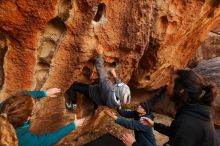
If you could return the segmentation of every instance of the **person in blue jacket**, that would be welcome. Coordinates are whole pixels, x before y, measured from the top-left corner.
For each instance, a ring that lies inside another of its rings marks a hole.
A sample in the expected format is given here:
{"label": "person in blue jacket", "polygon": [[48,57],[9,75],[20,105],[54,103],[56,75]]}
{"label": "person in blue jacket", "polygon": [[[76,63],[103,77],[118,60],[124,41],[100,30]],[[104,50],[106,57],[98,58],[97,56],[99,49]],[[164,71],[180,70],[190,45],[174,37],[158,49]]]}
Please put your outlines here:
{"label": "person in blue jacket", "polygon": [[51,146],[55,144],[67,135],[72,131],[83,124],[84,120],[85,119],[75,119],[75,121],[55,131],[50,133],[40,134],[33,134],[29,129],[31,124],[29,120],[30,117],[33,113],[35,104],[33,98],[39,99],[46,96],[51,97],[56,97],[56,94],[60,92],[60,89],[54,88],[52,88],[45,91],[31,91],[21,92],[9,98],[1,103],[0,104],[0,117],[3,118],[9,122],[15,129],[16,134],[18,141],[18,145],[21,146]]}
{"label": "person in blue jacket", "polygon": [[[118,108],[118,113],[123,117],[117,117],[114,113],[107,111],[105,111],[105,113],[114,119],[116,123],[126,128],[134,130],[136,142],[135,140],[133,144],[131,145],[133,146],[137,146],[135,145],[142,146],[156,146],[156,142],[155,137],[153,133],[152,128],[141,123],[140,120],[141,117],[147,117],[153,120],[154,117],[152,113],[151,112],[152,107],[149,101],[144,101],[139,104],[136,110],[130,111],[128,111],[121,109]],[[132,120],[130,120],[124,119],[127,118],[132,118]],[[124,117],[126,117],[125,118],[121,118]]]}

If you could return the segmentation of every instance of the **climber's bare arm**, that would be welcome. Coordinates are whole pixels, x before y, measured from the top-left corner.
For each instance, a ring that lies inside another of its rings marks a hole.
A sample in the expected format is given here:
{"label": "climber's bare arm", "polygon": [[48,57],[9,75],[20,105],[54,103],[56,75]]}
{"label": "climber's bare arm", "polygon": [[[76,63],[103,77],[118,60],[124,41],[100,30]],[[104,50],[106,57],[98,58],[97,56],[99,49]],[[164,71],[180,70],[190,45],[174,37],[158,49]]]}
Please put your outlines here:
{"label": "climber's bare arm", "polygon": [[114,68],[113,67],[110,71],[110,72],[114,78],[117,78],[116,72]]}

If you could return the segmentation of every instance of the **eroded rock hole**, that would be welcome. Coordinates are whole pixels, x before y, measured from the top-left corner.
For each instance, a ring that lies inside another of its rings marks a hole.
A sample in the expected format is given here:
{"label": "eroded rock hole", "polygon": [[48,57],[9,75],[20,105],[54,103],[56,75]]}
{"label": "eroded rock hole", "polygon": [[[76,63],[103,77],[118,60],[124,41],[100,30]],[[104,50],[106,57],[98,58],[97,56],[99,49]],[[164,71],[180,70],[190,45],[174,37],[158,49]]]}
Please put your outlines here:
{"label": "eroded rock hole", "polygon": [[42,44],[39,49],[39,53],[38,56],[40,61],[48,63],[51,63],[51,58],[52,60],[53,55],[56,45],[53,41],[49,40],[44,40],[46,41],[42,42]]}
{"label": "eroded rock hole", "polygon": [[83,77],[84,75],[88,82],[89,81],[93,79],[97,77],[96,76],[94,73],[95,68],[94,65],[94,60],[89,60],[85,66],[84,66],[82,70],[83,75]]}
{"label": "eroded rock hole", "polygon": [[85,66],[85,68],[84,66],[82,71],[84,76],[85,76],[89,79],[92,73],[92,71],[89,67]]}
{"label": "eroded rock hole", "polygon": [[145,76],[145,80],[151,81],[150,80],[150,75],[146,75],[148,76]]}
{"label": "eroded rock hole", "polygon": [[119,59],[117,58],[115,59],[114,60],[114,61],[108,64],[109,67],[114,68],[118,68],[120,64],[119,63]]}
{"label": "eroded rock hole", "polygon": [[[75,112],[79,117],[84,117],[88,116],[92,113],[94,112],[94,102],[92,100],[81,93],[78,93],[77,91],[76,96],[76,100],[77,108]],[[70,100],[70,95],[68,90],[70,90],[69,88],[64,95],[65,95],[66,100],[70,101],[68,100]],[[70,113],[71,115],[72,117],[72,112]]]}
{"label": "eroded rock hole", "polygon": [[4,66],[3,68],[4,64],[4,58],[7,51],[7,47],[5,35],[4,37],[3,33],[0,32],[0,89],[1,89],[4,83]]}
{"label": "eroded rock hole", "polygon": [[107,6],[103,3],[99,4],[97,7],[97,11],[95,16],[93,20],[96,22],[99,22],[103,15],[105,15],[106,7]]}
{"label": "eroded rock hole", "polygon": [[159,42],[160,41],[152,37],[150,37],[149,45],[147,49],[145,49],[145,52],[139,63],[139,67],[144,70],[146,71],[154,68],[155,65],[157,61],[157,53],[159,46],[160,48]]}
{"label": "eroded rock hole", "polygon": [[44,37],[48,37],[55,41],[57,41],[61,36],[64,32],[66,32],[67,29],[63,21],[58,17],[57,17],[53,19],[49,21],[49,22],[46,28],[45,27],[44,35],[43,33]]}
{"label": "eroded rock hole", "polygon": [[69,17],[70,16],[69,11],[72,7],[71,2],[71,0],[62,0],[60,3],[58,11],[58,16],[62,21],[66,21]]}
{"label": "eroded rock hole", "polygon": [[[50,68],[51,61],[53,57],[57,47],[62,38],[63,35],[66,31],[67,30],[65,25],[63,21],[59,17],[55,17],[55,18],[49,21],[48,24],[42,34],[41,43],[38,49],[38,62],[40,62],[37,67],[35,72],[36,78],[36,89],[40,89],[46,81]],[[46,68],[44,67],[47,66]]]}
{"label": "eroded rock hole", "polygon": [[220,2],[219,0],[211,0],[210,2],[210,6],[215,8],[219,6]]}
{"label": "eroded rock hole", "polygon": [[122,41],[119,45],[120,51],[124,52],[125,53],[129,53],[131,50],[132,49],[128,47],[124,44],[123,43]]}
{"label": "eroded rock hole", "polygon": [[62,37],[62,36],[66,31],[66,27],[64,23],[60,18],[56,17],[57,18],[52,19],[48,24],[45,29],[43,33],[43,36],[41,40],[41,43],[38,49],[38,55],[39,59],[50,64],[53,57],[54,51],[55,53],[55,48],[56,48],[59,42]]}
{"label": "eroded rock hole", "polygon": [[215,16],[214,13],[214,11],[212,11],[208,14],[208,18],[211,18]]}
{"label": "eroded rock hole", "polygon": [[45,82],[48,76],[49,71],[50,67],[50,65],[46,63],[42,62],[40,62],[37,64],[37,68],[35,73],[36,79],[36,85],[35,89],[38,90],[40,90]]}
{"label": "eroded rock hole", "polygon": [[160,19],[159,25],[159,29],[161,33],[165,33],[167,29],[168,24],[168,20],[167,16],[162,16]]}

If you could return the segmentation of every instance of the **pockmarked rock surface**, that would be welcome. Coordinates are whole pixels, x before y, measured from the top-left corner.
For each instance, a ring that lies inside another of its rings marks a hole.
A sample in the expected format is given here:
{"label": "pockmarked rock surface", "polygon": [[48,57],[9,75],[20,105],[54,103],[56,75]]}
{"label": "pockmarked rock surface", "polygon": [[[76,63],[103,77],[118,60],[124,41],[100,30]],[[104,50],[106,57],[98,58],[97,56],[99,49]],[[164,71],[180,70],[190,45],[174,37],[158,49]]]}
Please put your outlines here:
{"label": "pockmarked rock surface", "polygon": [[201,60],[206,60],[217,57],[220,57],[220,24],[218,24],[214,29],[209,32],[205,40],[200,46],[197,50],[193,58],[189,62],[188,66],[192,68],[196,66]]}
{"label": "pockmarked rock surface", "polygon": [[[214,29],[220,22],[220,16],[219,1],[215,0],[129,0],[120,1],[116,0],[32,0],[27,1],[19,0],[0,1],[0,97],[0,101],[19,91],[39,89],[46,89],[52,87],[57,87],[62,89],[62,93],[56,98],[45,98],[38,102],[38,111],[33,118],[31,130],[35,133],[43,133],[52,131],[64,126],[67,122],[64,101],[65,92],[75,81],[87,83],[91,83],[97,79],[93,62],[97,52],[98,43],[103,53],[106,67],[116,63],[120,64],[117,73],[124,83],[128,83],[131,88],[138,89],[142,88],[149,89],[155,89],[165,84],[169,79],[170,70],[180,68],[186,67],[189,61],[193,56],[210,31]],[[100,121],[93,118],[102,118],[101,112],[96,112],[96,115],[87,120],[89,130]],[[89,115],[84,104],[87,104],[87,100],[79,100],[81,109],[78,115],[80,117]],[[79,129],[74,132],[74,140],[88,130]],[[134,95],[133,99],[140,99]]]}
{"label": "pockmarked rock surface", "polygon": [[214,123],[219,126],[220,124],[220,118],[219,114],[220,110],[220,72],[220,57],[216,57],[218,58],[215,58],[207,60],[203,60],[200,62],[198,64],[194,69],[194,71],[195,71],[201,75],[205,80],[207,83],[208,84],[212,84],[214,83],[217,87],[217,96],[214,101],[213,106],[212,114],[213,112]]}

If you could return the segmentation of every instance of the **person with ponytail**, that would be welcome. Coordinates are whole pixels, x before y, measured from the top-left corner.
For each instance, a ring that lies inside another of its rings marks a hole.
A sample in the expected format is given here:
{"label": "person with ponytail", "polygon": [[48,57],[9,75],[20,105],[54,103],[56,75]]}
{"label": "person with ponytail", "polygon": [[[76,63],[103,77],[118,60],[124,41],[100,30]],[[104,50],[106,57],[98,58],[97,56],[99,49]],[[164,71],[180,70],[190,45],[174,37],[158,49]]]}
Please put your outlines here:
{"label": "person with ponytail", "polygon": [[7,120],[6,115],[2,114],[0,116],[0,145],[3,146],[17,146],[18,144],[18,143],[15,131],[13,127]]}
{"label": "person with ponytail", "polygon": [[213,101],[217,94],[216,89],[214,85],[205,83],[202,77],[193,71],[188,69],[182,69],[176,71],[172,77],[167,87],[167,93],[171,101],[173,101],[176,107],[176,114],[170,126],[165,125],[160,123],[157,123],[146,117],[141,118],[141,122],[144,124],[154,128],[157,131],[169,137],[169,141],[163,145],[166,146],[219,146],[219,144],[214,127],[212,118],[211,113],[211,106]]}
{"label": "person with ponytail", "polygon": [[[29,120],[30,117],[33,113],[35,106],[35,104],[33,98],[40,98],[48,96],[49,97],[56,97],[56,94],[60,92],[60,89],[54,88],[52,88],[45,91],[30,91],[22,92],[10,97],[1,103],[0,104],[0,116],[1,116],[0,120],[2,124],[1,125],[1,132],[3,128],[4,129],[6,130],[1,133],[1,141],[0,145],[6,145],[3,143],[9,143],[13,142],[15,144],[7,144],[11,146],[17,145],[20,146],[51,146],[55,144],[67,135],[72,131],[83,124],[84,120],[85,119],[78,119],[80,120],[75,119],[75,121],[53,132],[44,134],[33,134],[29,129],[31,124]],[[15,129],[16,135],[15,134],[12,129],[14,128]],[[16,136],[18,140],[18,145],[16,142]]]}

